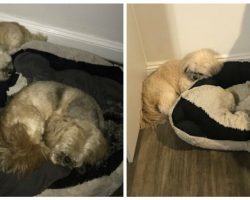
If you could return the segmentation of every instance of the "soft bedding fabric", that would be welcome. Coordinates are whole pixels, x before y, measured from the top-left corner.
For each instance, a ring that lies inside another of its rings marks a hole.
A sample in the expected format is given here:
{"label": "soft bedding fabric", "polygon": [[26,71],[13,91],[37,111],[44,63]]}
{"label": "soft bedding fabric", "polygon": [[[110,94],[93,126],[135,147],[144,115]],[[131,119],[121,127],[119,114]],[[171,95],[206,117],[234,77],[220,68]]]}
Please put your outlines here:
{"label": "soft bedding fabric", "polygon": [[[244,99],[243,102],[238,102],[240,107],[237,107],[236,101],[234,95],[229,91],[219,86],[207,85],[201,85],[203,86],[195,87],[185,92],[180,96],[202,110],[204,112],[212,119],[217,123],[225,127],[236,129],[250,131],[250,119],[247,113],[244,109],[244,105],[247,104],[247,100]],[[239,111],[235,108],[243,108]]]}
{"label": "soft bedding fabric", "polygon": [[235,110],[238,111],[242,111],[248,113],[246,114],[250,114],[250,81],[247,81],[246,83],[234,85],[234,86],[227,88],[228,91],[232,93],[235,99],[236,106]]}
{"label": "soft bedding fabric", "polygon": [[101,108],[105,108],[109,107],[109,101],[122,102],[122,85],[121,85],[123,77],[120,69],[112,67],[99,65],[94,65],[82,63],[64,59],[51,54],[41,52],[33,50],[27,50],[22,53],[15,54],[14,65],[17,72],[19,72],[29,80],[27,81],[47,80],[51,80],[63,83],[82,90],[94,97],[101,107]]}
{"label": "soft bedding fabric", "polygon": [[33,196],[42,192],[43,191],[50,185],[54,182],[69,175],[70,174],[70,170],[59,166],[56,166],[48,162],[43,165],[38,169],[31,173],[23,176],[21,175],[19,176],[11,174],[7,174],[0,172],[0,196]]}

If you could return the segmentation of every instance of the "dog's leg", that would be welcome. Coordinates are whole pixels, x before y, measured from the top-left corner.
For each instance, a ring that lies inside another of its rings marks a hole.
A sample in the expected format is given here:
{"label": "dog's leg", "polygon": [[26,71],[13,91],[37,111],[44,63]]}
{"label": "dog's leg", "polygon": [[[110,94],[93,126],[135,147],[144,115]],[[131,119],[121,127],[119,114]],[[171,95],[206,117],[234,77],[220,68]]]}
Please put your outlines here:
{"label": "dog's leg", "polygon": [[169,113],[170,109],[174,104],[176,100],[178,97],[178,96],[174,90],[174,89],[166,91],[162,93],[161,93],[159,101],[158,108],[160,112],[166,115],[167,115],[171,114]]}
{"label": "dog's leg", "polygon": [[181,78],[180,78],[179,82],[179,86],[180,90],[181,93],[185,91],[191,87],[193,83],[193,81],[192,81],[186,77],[185,76]]}

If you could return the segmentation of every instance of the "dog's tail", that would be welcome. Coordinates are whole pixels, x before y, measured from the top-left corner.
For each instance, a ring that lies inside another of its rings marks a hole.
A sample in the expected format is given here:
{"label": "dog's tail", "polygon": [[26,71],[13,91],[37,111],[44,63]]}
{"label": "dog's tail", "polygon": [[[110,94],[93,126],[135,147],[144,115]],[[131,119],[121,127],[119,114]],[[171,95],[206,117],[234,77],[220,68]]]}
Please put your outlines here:
{"label": "dog's tail", "polygon": [[2,135],[1,141],[0,154],[0,166],[1,170],[7,173],[13,173],[22,174],[33,170],[39,166],[45,159],[45,153],[43,148],[41,148],[40,144],[34,144],[29,137],[26,132],[24,125],[20,124],[17,124],[12,127],[4,130],[7,134]]}
{"label": "dog's tail", "polygon": [[45,35],[41,33],[37,33],[35,34],[31,33],[32,39],[33,40],[46,41],[48,40],[48,37]]}
{"label": "dog's tail", "polygon": [[47,41],[48,39],[49,38],[45,35],[41,33],[31,33],[32,39],[33,40]]}
{"label": "dog's tail", "polygon": [[45,35],[41,33],[32,33],[25,27],[21,25],[20,24],[21,30],[23,33],[25,42],[28,42],[32,40],[47,41],[48,39],[49,38]]}
{"label": "dog's tail", "polygon": [[140,125],[140,129],[142,129],[151,127],[155,127],[159,124],[165,123],[166,121],[166,115],[160,112],[157,106],[152,104],[145,99],[143,99],[142,102],[141,116]]}

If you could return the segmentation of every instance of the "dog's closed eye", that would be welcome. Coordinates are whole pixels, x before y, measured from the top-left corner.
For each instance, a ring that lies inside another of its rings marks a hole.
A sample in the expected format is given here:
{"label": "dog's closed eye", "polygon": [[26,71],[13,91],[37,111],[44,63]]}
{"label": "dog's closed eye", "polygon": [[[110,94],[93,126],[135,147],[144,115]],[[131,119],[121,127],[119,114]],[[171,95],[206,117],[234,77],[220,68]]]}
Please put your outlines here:
{"label": "dog's closed eye", "polygon": [[190,80],[194,81],[205,78],[208,77],[203,74],[198,72],[195,72],[188,69],[190,68],[187,68],[184,70],[186,75]]}
{"label": "dog's closed eye", "polygon": [[189,66],[186,66],[184,70],[185,73],[188,73],[189,69]]}

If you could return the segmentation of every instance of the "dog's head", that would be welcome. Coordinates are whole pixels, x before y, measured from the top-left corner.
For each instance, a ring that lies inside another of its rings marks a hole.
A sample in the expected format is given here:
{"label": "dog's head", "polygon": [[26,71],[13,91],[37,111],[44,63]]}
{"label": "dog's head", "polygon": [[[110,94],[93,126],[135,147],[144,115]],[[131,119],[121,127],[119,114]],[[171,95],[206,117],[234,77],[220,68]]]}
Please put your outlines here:
{"label": "dog's head", "polygon": [[218,73],[221,69],[223,65],[223,63],[218,60],[218,53],[212,50],[208,49],[202,49],[197,51],[196,51],[189,54],[185,56],[182,60],[182,66],[185,74],[192,80],[196,80],[213,76],[213,75]]}
{"label": "dog's head", "polygon": [[107,142],[106,140],[98,128],[95,127],[91,122],[85,121],[78,122],[77,120],[67,117],[56,116],[52,116],[48,121],[45,132],[45,143],[51,150],[50,158],[53,163],[72,168],[79,167],[85,164],[95,165],[97,163],[105,159],[107,152]]}
{"label": "dog's head", "polygon": [[11,75],[13,70],[13,66],[11,64],[11,59],[10,55],[5,52],[1,50],[0,51],[0,81],[4,81],[8,79]]}

